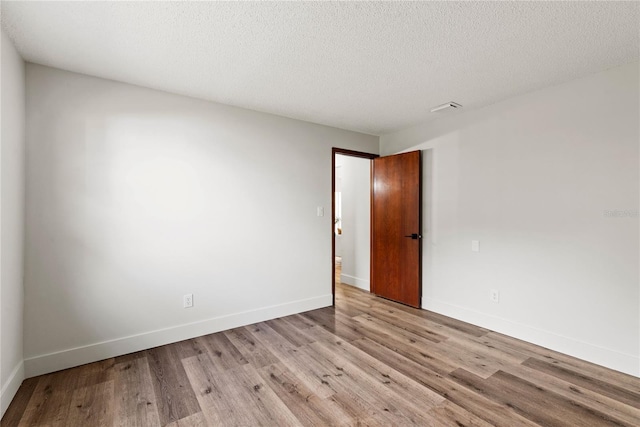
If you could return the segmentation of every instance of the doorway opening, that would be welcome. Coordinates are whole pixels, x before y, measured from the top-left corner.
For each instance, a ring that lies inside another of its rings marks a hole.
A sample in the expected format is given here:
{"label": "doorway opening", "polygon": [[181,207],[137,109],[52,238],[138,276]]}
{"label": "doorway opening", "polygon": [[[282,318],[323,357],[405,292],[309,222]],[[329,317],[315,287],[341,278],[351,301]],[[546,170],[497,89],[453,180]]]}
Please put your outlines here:
{"label": "doorway opening", "polygon": [[[422,231],[422,158],[421,151],[412,151],[381,157],[373,154],[333,148],[332,155],[332,270],[332,302],[335,307],[336,295],[336,283],[343,282],[362,288],[378,296],[417,308],[421,308],[422,290]],[[345,197],[346,183],[346,165],[355,158],[366,159],[363,166],[369,169],[368,190],[366,185],[367,177],[359,179],[365,183],[360,192],[364,202],[362,210],[370,217],[360,221],[360,234],[354,218],[354,212],[350,212],[352,223],[347,222],[346,203],[358,204],[353,200],[347,202]],[[349,251],[348,244],[359,250],[359,255]],[[351,239],[345,239],[347,227],[351,232]],[[369,261],[368,268],[362,269],[368,257]],[[363,225],[369,229],[369,233],[362,232]],[[361,237],[358,242],[353,241],[359,233]],[[336,274],[336,267],[340,267],[340,276]],[[358,271],[358,258],[361,267]],[[367,279],[359,278],[358,273]],[[344,169],[338,172],[338,166]],[[368,246],[368,251],[362,249]]]}
{"label": "doorway opening", "polygon": [[362,288],[368,285],[368,280],[360,276],[369,277],[369,270],[370,231],[369,224],[370,212],[371,160],[380,156],[375,154],[337,148],[332,148],[332,212],[333,216],[332,227],[332,285],[333,303],[335,307],[336,284],[342,282]]}

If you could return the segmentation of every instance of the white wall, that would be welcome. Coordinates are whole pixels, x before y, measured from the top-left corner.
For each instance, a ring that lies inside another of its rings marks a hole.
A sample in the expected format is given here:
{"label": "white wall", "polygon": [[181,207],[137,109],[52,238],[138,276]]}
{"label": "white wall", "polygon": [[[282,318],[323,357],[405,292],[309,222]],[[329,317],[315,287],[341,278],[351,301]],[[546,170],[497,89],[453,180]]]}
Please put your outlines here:
{"label": "white wall", "polygon": [[25,121],[25,69],[23,60],[18,54],[5,33],[1,31],[0,49],[1,53],[0,64],[1,95],[0,120],[1,135],[0,142],[0,186],[1,190],[0,225],[0,370],[0,418],[4,413],[24,378],[23,357],[23,252],[24,230],[24,183]]}
{"label": "white wall", "polygon": [[[27,216],[25,298],[25,364],[28,376],[169,342],[331,304],[331,146],[377,152],[379,138],[221,105],[35,65],[27,64]],[[182,309],[182,296],[193,292],[195,307]],[[325,207],[326,216],[316,217],[317,206]]]}
{"label": "white wall", "polygon": [[341,166],[342,220],[341,252],[342,256],[341,282],[370,291],[370,187],[371,173],[370,168],[371,160],[349,156],[337,155],[337,161]]}
{"label": "white wall", "polygon": [[[514,98],[477,111],[471,111],[381,137],[382,154],[419,149],[425,150],[425,201],[424,280],[423,307],[638,376],[640,372],[639,210],[639,69],[636,63]],[[500,303],[489,300],[490,288],[500,291]],[[607,211],[627,211],[623,217],[607,217]],[[471,240],[480,240],[480,252],[471,252]]]}

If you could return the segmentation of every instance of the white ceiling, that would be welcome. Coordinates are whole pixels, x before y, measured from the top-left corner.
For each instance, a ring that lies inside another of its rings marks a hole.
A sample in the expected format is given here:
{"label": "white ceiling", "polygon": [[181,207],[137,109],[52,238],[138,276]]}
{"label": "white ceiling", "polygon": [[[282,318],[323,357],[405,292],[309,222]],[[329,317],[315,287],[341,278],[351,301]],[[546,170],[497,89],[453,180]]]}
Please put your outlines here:
{"label": "white ceiling", "polygon": [[640,2],[314,2],[23,2],[1,1],[1,24],[26,61],[280,115],[378,135],[440,117],[444,113],[429,113],[432,106],[455,100],[467,109],[481,107],[509,97],[630,62],[639,60]]}

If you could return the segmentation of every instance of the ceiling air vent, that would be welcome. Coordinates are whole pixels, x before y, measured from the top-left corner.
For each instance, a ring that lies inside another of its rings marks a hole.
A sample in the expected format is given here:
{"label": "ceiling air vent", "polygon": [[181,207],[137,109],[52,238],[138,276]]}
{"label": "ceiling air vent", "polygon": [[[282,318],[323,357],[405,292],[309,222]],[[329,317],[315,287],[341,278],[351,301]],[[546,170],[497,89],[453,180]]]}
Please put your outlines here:
{"label": "ceiling air vent", "polygon": [[459,104],[454,102],[448,102],[446,103],[435,107],[430,110],[433,114],[433,112],[438,112],[451,109],[458,109],[463,107]]}

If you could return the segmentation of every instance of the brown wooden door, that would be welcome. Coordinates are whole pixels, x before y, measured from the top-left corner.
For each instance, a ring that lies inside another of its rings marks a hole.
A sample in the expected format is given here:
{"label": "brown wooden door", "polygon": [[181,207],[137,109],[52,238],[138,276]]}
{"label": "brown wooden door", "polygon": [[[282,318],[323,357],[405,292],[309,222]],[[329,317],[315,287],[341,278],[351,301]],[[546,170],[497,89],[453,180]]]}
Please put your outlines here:
{"label": "brown wooden door", "polygon": [[420,151],[406,153],[373,159],[372,169],[371,248],[371,291],[376,295],[415,307],[420,307],[421,291],[421,155]]}

